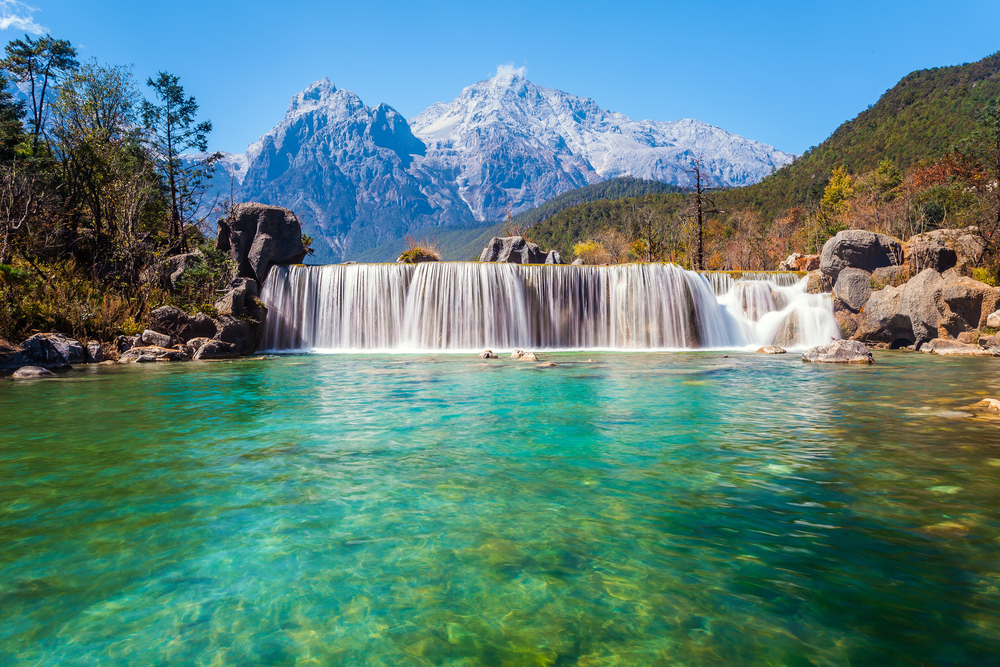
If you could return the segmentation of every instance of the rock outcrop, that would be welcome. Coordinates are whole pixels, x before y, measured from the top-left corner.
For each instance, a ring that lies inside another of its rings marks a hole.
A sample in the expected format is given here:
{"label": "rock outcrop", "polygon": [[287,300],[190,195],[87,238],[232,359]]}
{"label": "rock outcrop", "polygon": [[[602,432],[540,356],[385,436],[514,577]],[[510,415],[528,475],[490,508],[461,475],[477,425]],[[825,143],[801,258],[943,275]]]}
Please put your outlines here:
{"label": "rock outcrop", "polygon": [[809,255],[805,255],[798,253],[793,253],[785,260],[780,263],[778,269],[780,271],[802,271],[809,272],[820,269],[820,265],[821,255],[817,254]]}
{"label": "rock outcrop", "polygon": [[859,312],[867,302],[872,293],[871,274],[858,268],[849,267],[840,271],[834,285],[833,294],[839,299],[853,312]]}
{"label": "rock outcrop", "polygon": [[1000,304],[1000,289],[960,275],[953,268],[942,274],[932,269],[926,269],[900,287],[888,286],[872,293],[863,309],[856,338],[871,342],[888,343],[895,347],[910,345],[922,346],[926,342],[939,338],[954,338],[965,332],[976,330],[988,325],[990,315]]}
{"label": "rock outcrop", "polygon": [[564,264],[559,252],[554,250],[546,253],[540,250],[536,244],[529,242],[519,235],[509,237],[493,237],[482,252],[479,261],[484,262],[500,262],[524,264]]}
{"label": "rock outcrop", "polygon": [[808,349],[802,355],[803,362],[826,363],[867,364],[874,363],[874,358],[870,350],[862,342],[840,339],[826,345],[818,346]]}
{"label": "rock outcrop", "polygon": [[968,344],[956,340],[935,338],[927,342],[921,347],[921,351],[928,354],[947,355],[974,356],[995,356],[992,352],[977,345]]}
{"label": "rock outcrop", "polygon": [[879,268],[902,264],[904,253],[901,244],[884,235],[862,230],[848,230],[840,232],[826,242],[821,253],[820,269],[834,284],[842,270],[849,268],[856,268],[870,273]]}
{"label": "rock outcrop", "polygon": [[58,333],[50,333],[48,334],[35,334],[23,342],[21,346],[34,365],[49,368],[64,368],[74,363],[86,363],[86,350],[79,341]]}
{"label": "rock outcrop", "polygon": [[192,252],[172,256],[145,270],[141,276],[142,282],[155,282],[166,288],[175,289],[188,271],[199,268],[204,264],[205,256],[199,249]]}
{"label": "rock outcrop", "polygon": [[234,206],[231,217],[218,221],[217,249],[227,252],[237,268],[237,276],[252,279],[262,286],[272,266],[301,263],[306,254],[302,241],[301,227],[294,213],[289,209],[256,203],[242,203]]}

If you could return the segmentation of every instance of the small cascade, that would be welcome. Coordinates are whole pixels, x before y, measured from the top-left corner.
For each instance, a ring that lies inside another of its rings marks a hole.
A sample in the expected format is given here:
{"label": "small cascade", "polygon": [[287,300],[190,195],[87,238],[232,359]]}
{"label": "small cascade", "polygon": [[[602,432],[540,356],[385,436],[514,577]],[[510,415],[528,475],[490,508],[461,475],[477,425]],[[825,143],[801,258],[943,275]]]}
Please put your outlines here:
{"label": "small cascade", "polygon": [[263,348],[271,350],[398,350],[561,349],[633,349],[736,348],[774,343],[794,347],[821,343],[839,335],[829,296],[805,294],[806,281],[791,273],[695,273],[670,264],[634,264],[603,266],[564,266],[487,263],[428,262],[415,265],[380,264],[274,267],[261,296],[269,311]]}

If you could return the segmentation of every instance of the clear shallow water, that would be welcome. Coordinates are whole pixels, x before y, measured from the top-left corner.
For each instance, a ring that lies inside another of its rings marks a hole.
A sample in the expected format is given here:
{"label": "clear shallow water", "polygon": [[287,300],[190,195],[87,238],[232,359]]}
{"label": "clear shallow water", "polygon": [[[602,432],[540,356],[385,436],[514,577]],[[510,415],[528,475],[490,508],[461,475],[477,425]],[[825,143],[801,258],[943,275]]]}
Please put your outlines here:
{"label": "clear shallow water", "polygon": [[54,381],[0,383],[0,664],[397,665],[963,665],[992,663],[1000,646],[1000,420],[956,411],[986,396],[1000,397],[1000,364],[991,359],[944,359],[898,353],[880,355],[874,368],[809,366],[794,356],[693,353],[548,354],[557,369],[508,360],[485,362],[464,356],[372,355],[299,356],[255,361],[87,368]]}

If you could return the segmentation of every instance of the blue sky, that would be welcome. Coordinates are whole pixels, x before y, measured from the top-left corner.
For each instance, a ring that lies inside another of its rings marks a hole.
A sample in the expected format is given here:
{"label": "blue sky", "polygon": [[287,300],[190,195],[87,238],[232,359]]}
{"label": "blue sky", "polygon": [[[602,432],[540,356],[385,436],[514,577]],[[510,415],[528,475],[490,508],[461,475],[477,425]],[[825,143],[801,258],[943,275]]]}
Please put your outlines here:
{"label": "blue sky", "polygon": [[43,29],[78,46],[81,58],[132,66],[139,82],[163,69],[180,76],[183,85],[201,104],[201,117],[214,121],[211,149],[239,152],[280,120],[292,95],[323,75],[371,105],[386,102],[410,118],[433,102],[452,100],[464,86],[490,76],[499,63],[527,67],[530,81],[594,99],[601,106],[640,119],[696,118],[796,154],[824,140],[839,124],[857,114],[911,70],[971,62],[1000,50],[1000,2],[980,0],[885,2],[685,2],[492,2],[266,2],[255,0],[27,0],[0,0],[0,36],[5,42]]}

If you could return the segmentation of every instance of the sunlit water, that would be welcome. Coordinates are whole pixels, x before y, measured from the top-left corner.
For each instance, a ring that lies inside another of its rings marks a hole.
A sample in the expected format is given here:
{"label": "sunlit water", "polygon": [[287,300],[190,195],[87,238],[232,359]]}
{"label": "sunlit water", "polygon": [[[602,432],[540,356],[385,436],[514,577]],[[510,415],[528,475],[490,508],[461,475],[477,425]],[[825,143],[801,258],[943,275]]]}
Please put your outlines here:
{"label": "sunlit water", "polygon": [[986,396],[1000,397],[1000,363],[991,359],[946,359],[886,352],[872,368],[804,365],[797,356],[693,353],[551,354],[555,369],[507,359],[487,362],[461,355],[294,356],[254,361],[90,367],[53,381],[0,381],[0,664],[7,665],[796,665],[996,665],[1000,635],[1000,420],[958,410]]}

